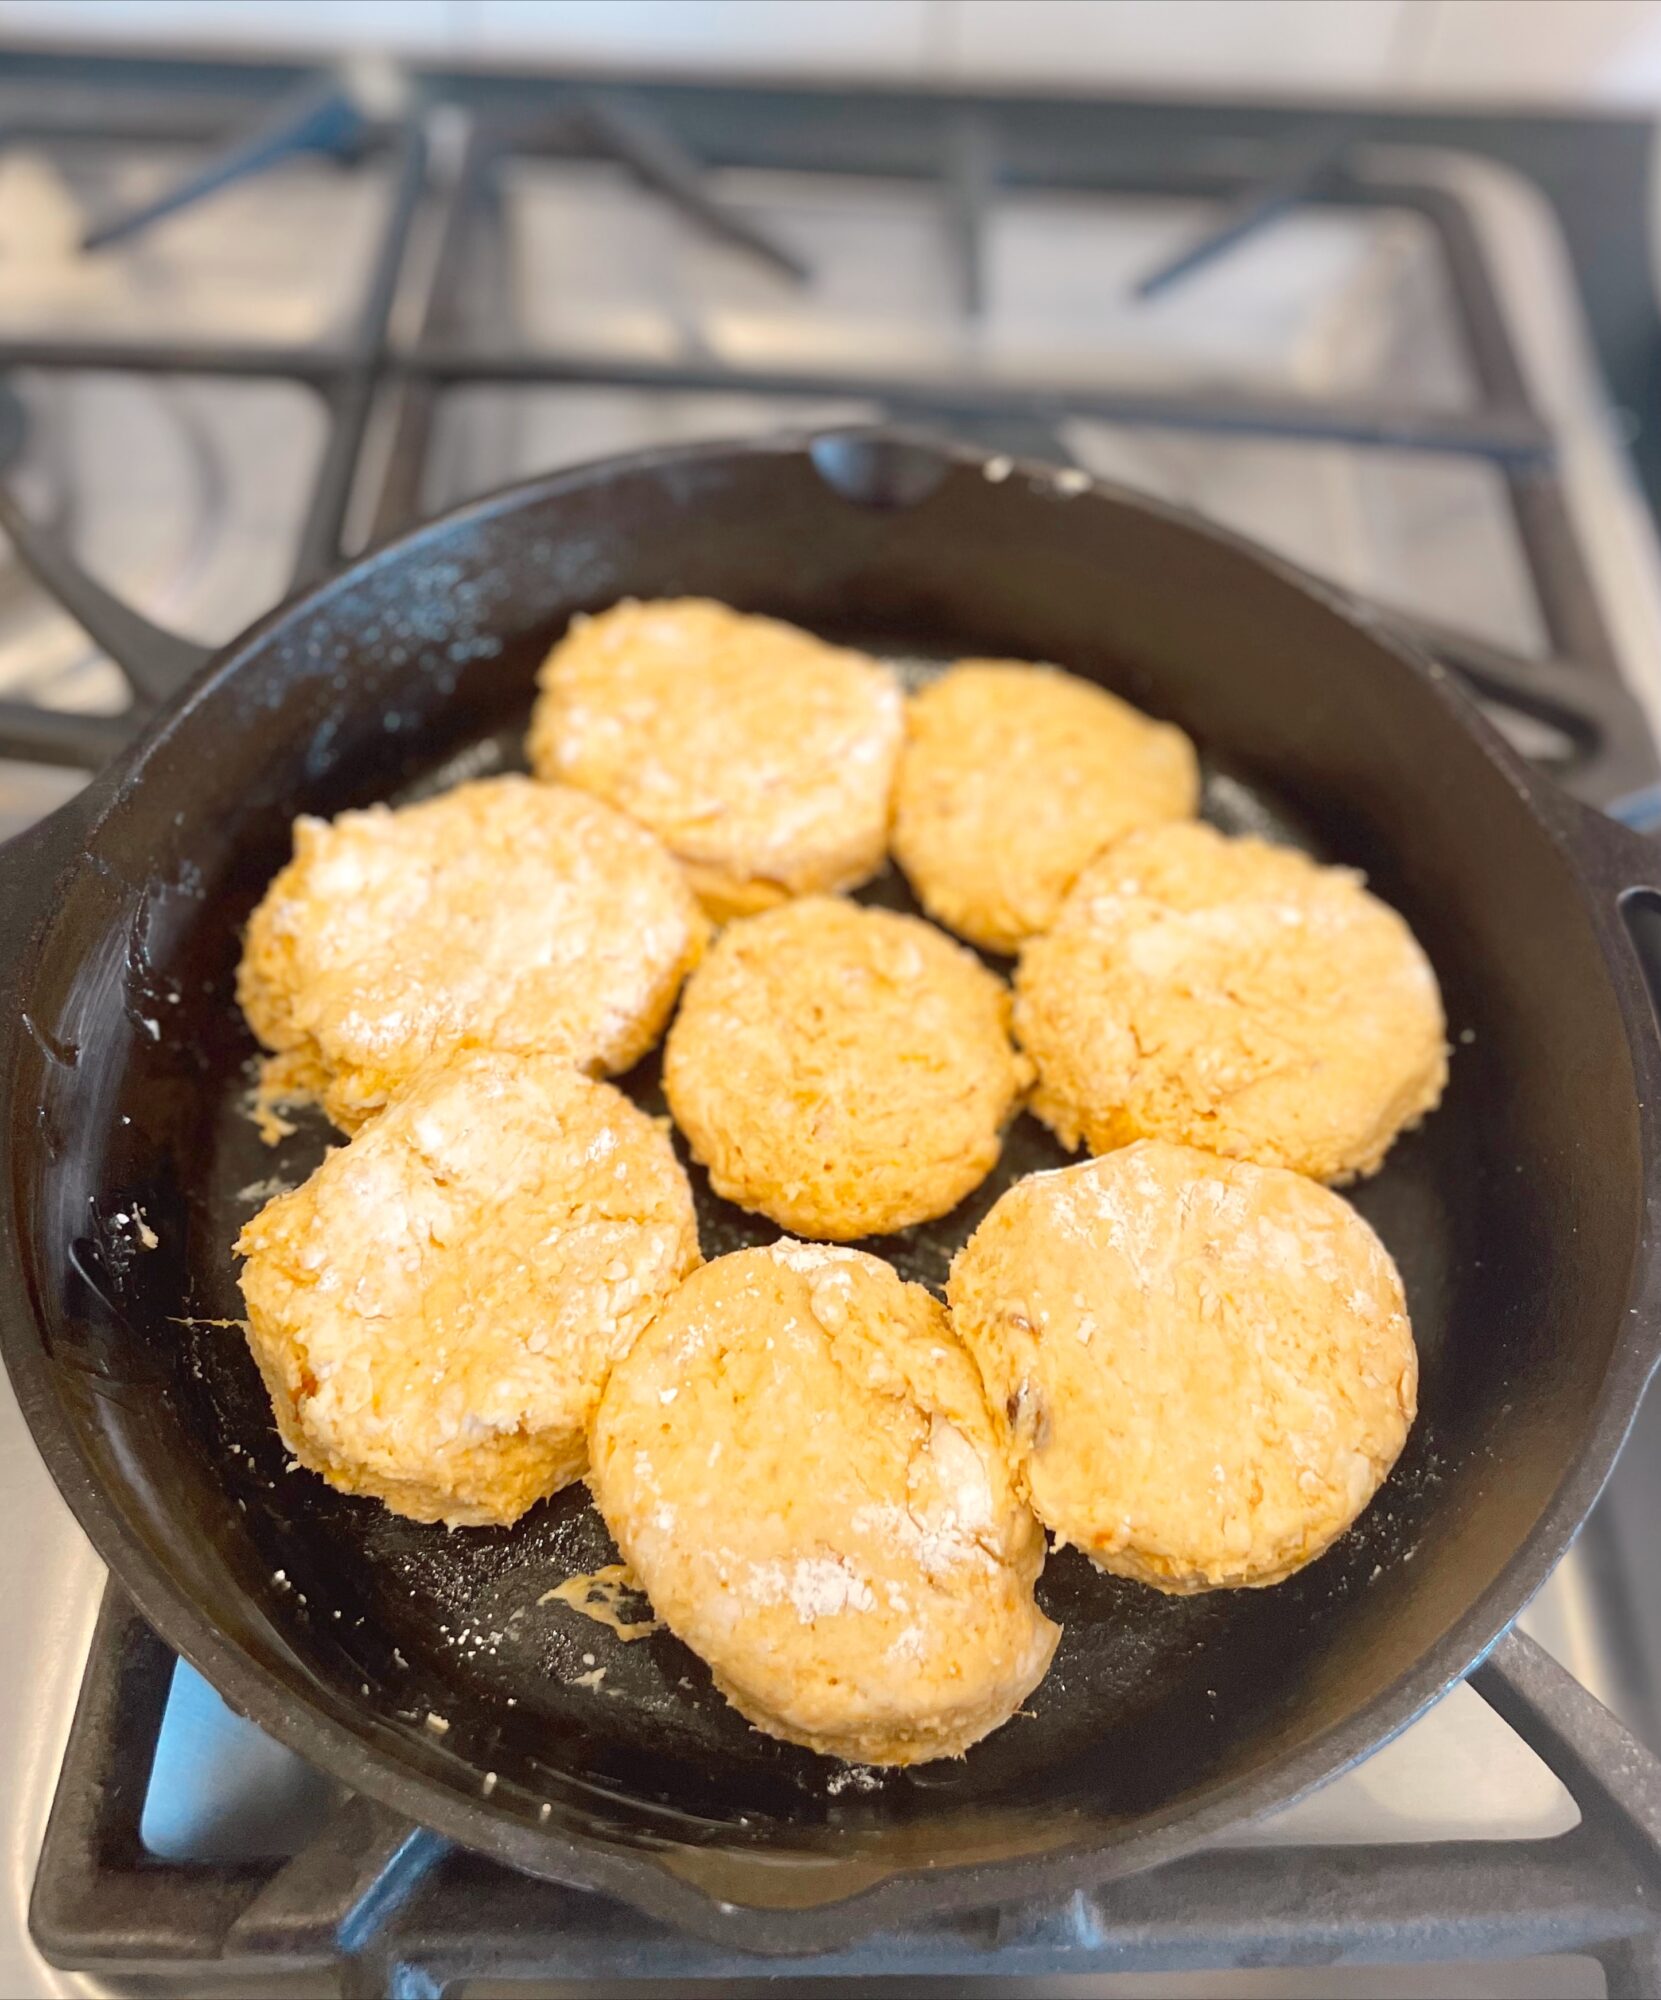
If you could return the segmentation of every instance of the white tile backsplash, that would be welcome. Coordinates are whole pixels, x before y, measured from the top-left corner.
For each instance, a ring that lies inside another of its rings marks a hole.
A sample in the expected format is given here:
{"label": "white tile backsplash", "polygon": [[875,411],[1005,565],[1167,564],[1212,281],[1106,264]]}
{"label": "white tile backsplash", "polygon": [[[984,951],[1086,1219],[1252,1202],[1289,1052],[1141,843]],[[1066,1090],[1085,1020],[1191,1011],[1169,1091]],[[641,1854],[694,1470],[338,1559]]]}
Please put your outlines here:
{"label": "white tile backsplash", "polygon": [[1412,0],[1098,0],[952,0],[945,62],[952,73],[980,82],[1108,81],[1134,86],[1164,86],[1176,78],[1192,89],[1287,93],[1376,88],[1388,74]]}
{"label": "white tile backsplash", "polygon": [[0,37],[12,32],[41,42],[66,43],[81,40],[103,47],[307,50],[347,51],[359,48],[388,48],[424,55],[452,49],[458,30],[458,0],[0,0]]}
{"label": "white tile backsplash", "polygon": [[1661,7],[1651,0],[1443,0],[1427,9],[1428,18],[1406,82],[1430,96],[1481,100],[1548,101],[1573,98],[1608,104],[1661,106]]}
{"label": "white tile backsplash", "polygon": [[1661,106],[1661,0],[0,0],[0,36],[122,45],[341,50],[372,47],[475,61],[619,66],[631,69],[958,80],[984,87],[1122,88],[1271,97],[1392,96],[1413,100]]}
{"label": "white tile backsplash", "polygon": [[466,54],[484,57],[521,51],[541,58],[650,68],[863,74],[919,73],[928,59],[930,19],[938,0],[458,0],[460,46]]}

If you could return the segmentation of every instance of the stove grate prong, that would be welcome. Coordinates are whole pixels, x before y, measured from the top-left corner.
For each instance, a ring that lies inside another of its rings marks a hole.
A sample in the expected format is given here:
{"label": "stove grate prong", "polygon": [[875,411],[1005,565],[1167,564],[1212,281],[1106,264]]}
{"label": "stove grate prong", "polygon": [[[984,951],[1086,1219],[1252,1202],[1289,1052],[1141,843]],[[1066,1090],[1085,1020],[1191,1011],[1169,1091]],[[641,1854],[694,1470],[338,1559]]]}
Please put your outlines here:
{"label": "stove grate prong", "polygon": [[348,74],[341,72],[314,79],[283,96],[256,125],[152,199],[109,214],[88,226],[80,245],[87,254],[124,242],[159,220],[297,154],[317,153],[345,159],[362,149],[375,129],[370,107]]}
{"label": "stove grate prong", "polygon": [[756,255],[779,273],[801,285],[811,280],[811,268],[799,255],[745,215],[709,192],[701,165],[664,123],[633,99],[612,92],[586,94],[575,107],[583,129],[593,143],[633,170],[639,178],[707,231]]}
{"label": "stove grate prong", "polygon": [[0,529],[32,576],[109,656],[131,687],[137,703],[145,707],[164,701],[182,686],[212,657],[209,649],[160,628],[115,598],[81,568],[55,538],[39,529],[5,489],[0,486]]}
{"label": "stove grate prong", "polygon": [[1223,255],[1300,204],[1319,195],[1327,179],[1336,171],[1354,137],[1348,124],[1323,124],[1287,166],[1235,196],[1223,206],[1216,218],[1187,243],[1145,273],[1134,283],[1133,296],[1145,301],[1153,299]]}

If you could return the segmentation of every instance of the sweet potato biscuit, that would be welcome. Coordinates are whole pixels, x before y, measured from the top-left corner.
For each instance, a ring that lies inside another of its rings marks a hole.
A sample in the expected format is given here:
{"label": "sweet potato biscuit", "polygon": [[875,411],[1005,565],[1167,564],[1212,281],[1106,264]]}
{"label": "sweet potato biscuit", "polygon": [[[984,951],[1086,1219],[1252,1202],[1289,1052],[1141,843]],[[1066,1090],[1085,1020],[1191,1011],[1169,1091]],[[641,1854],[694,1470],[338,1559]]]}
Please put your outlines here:
{"label": "sweet potato biscuit", "polygon": [[893,852],[929,914],[980,946],[1007,954],[1050,926],[1079,872],[1110,842],[1136,827],[1193,815],[1200,782],[1193,745],[1178,728],[1154,721],[1092,683],[1053,667],[994,659],[961,661],[911,699],[895,795]]}
{"label": "sweet potato biscuit", "polygon": [[921,920],[830,898],[806,898],[728,927],[691,980],[665,1049],[664,1084],[672,1112],[719,1194],[801,1235],[842,1240],[891,1231],[943,1214],[981,1182],[998,1158],[1005,1126],[1031,1073],[1008,1041],[1008,990],[972,954]]}
{"label": "sweet potato biscuit", "polygon": [[721,1258],[693,1275],[613,1372],[592,1429],[590,1485],[609,1527],[661,1619],[708,1662],[723,1693],[760,1729],[830,1755],[902,1765],[957,1754],[1008,1718],[1045,1673],[1059,1634],[1033,1601],[1044,1548],[1036,1523],[1016,1496],[975,1371],[936,1300],[877,1259],[851,1250],[786,1241]]}
{"label": "sweet potato biscuit", "polygon": [[1417,1361],[1399,1276],[1382,1243],[1342,1198],[1302,1176],[1149,1140],[1073,1167],[1026,1178],[1001,1197],[954,1262],[947,1292],[954,1326],[975,1357],[1023,1486],[1042,1521],[1106,1569],[1175,1593],[1278,1582],[1322,1553],[1358,1516],[1396,1461],[1416,1412]]}
{"label": "sweet potato biscuit", "polygon": [[275,878],[249,923],[237,994],[284,1084],[317,1092],[335,1123],[352,1131],[434,1054],[475,1045],[513,1053],[556,1053],[591,1073],[621,1071],[654,1042],[707,932],[706,922],[669,855],[648,831],[581,791],[507,776],[471,783],[416,806],[347,812],[332,822],[302,817],[295,824],[295,857]]}
{"label": "sweet potato biscuit", "polygon": [[1393,1140],[1434,1108],[1446,1080],[1445,1022],[1435,974],[1402,917],[1366,892],[1359,875],[1253,839],[1230,839],[1198,823],[1132,833],[1089,867],[1071,892],[1054,928],[1024,950],[1016,979],[1015,1032],[1039,1070],[1032,1106],[1065,1143],[1104,1152],[1140,1137],[1164,1138],[1339,1183],[1376,1171]]}
{"label": "sweet potato biscuit", "polygon": [[279,1431],[294,1456],[343,1492],[376,1496],[397,1514],[455,1525],[506,1523],[586,1470],[585,1430],[607,1371],[698,1258],[690,1191],[664,1131],[618,1092],[554,1059],[473,1052],[436,1060],[299,1188],[272,1201],[246,1225],[238,1242],[251,1348],[272,1399]]}
{"label": "sweet potato biscuit", "polygon": [[654,830],[684,865],[705,907],[719,920],[772,906],[791,895],[854,888],[881,868],[886,850],[892,782],[903,729],[902,696],[890,672],[862,653],[830,646],[786,623],[742,614],[708,599],[625,602],[598,616],[578,618],[544,663],[527,750],[536,773],[590,789]]}

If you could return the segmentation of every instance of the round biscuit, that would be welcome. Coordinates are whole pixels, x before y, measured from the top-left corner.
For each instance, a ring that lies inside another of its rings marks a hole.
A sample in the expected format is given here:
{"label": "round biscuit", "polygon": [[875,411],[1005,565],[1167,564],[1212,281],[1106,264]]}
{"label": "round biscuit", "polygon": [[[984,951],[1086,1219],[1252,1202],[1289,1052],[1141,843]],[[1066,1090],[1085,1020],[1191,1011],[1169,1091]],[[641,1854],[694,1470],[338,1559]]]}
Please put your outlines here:
{"label": "round biscuit", "polygon": [[889,1232],[947,1213],[990,1173],[1030,1071],[1010,1043],[1008,989],[969,952],[921,920],[832,898],[806,898],[728,926],[691,979],[666,1044],[663,1082],[672,1113],[719,1195],[805,1236],[843,1240]]}
{"label": "round biscuit", "polygon": [[1013,954],[1028,937],[1048,930],[1079,872],[1108,844],[1135,827],[1191,816],[1198,806],[1199,772],[1193,745],[1178,728],[1151,719],[1091,682],[1050,666],[995,660],[964,660],[910,698],[906,740],[896,784],[892,845],[897,860],[930,916],[987,949]]}
{"label": "round biscuit", "polygon": [[1191,823],[1144,830],[1117,843],[1080,877],[1051,932],[1026,946],[1016,974],[1015,1033],[1038,1067],[1032,1107],[1067,1145],[1102,1153],[1141,1137],[1163,1138],[1341,1183],[1376,1170],[1397,1135],[1420,1121],[1438,1102],[1447,1074],[1444,1014],[1434,971],[1401,916],[1368,893],[1355,872],[1315,864],[1300,852]]}
{"label": "round biscuit", "polygon": [[903,730],[902,697],[891,672],[864,654],[827,644],[779,620],[743,615],[708,599],[624,602],[597,616],[578,618],[545,660],[527,748],[537,775],[585,787],[653,829],[683,864],[706,909],[719,920],[760,910],[796,894],[853,889],[880,869],[886,853],[892,783]]}
{"label": "round biscuit", "polygon": [[1032,1596],[1043,1558],[1042,1534],[1014,1491],[974,1369],[936,1299],[862,1252],[788,1241],[723,1257],[694,1274],[613,1372],[591,1432],[591,1487],[607,1524],[661,1619],[708,1662],[723,1693],[758,1728],[832,1756],[895,1765],[958,1754],[1009,1717],[1045,1673],[1059,1635]]}
{"label": "round biscuit", "polygon": [[238,977],[238,1000],[287,1082],[313,1088],[336,1123],[349,1132],[380,1108],[433,1055],[475,1045],[513,1053],[556,1053],[588,1072],[621,1072],[653,1045],[708,927],[674,862],[650,833],[582,791],[506,776],[467,784],[418,805],[347,812],[330,822],[304,817],[295,822],[295,856],[273,881],[250,921]]}
{"label": "round biscuit", "polygon": [[615,1090],[550,1057],[515,1057],[475,1050],[428,1065],[395,1103],[329,1156],[302,1186],[267,1203],[238,1239],[250,1347],[271,1396],[281,1437],[297,1459],[343,1492],[376,1496],[396,1514],[454,1525],[504,1524],[586,1471],[586,1428],[608,1370],[699,1257],[689,1186],[662,1128]]}
{"label": "round biscuit", "polygon": [[1399,1275],[1383,1244],[1342,1198],[1305,1177],[1148,1140],[1070,1168],[1028,1177],[1000,1198],[954,1262],[947,1291],[954,1327],[974,1356],[1025,1492],[1042,1521],[1105,1569],[1175,1593],[1277,1583],[1321,1554],[1358,1516],[1397,1460],[1416,1412],[1417,1360]]}

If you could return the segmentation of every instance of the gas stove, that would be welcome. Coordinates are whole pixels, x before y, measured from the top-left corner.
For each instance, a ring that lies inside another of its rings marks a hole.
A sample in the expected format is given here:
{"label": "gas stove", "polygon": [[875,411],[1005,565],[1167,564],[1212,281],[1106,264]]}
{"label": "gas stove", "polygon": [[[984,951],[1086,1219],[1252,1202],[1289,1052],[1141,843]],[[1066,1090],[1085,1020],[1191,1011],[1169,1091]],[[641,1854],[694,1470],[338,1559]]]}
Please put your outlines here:
{"label": "gas stove", "polygon": [[[487,488],[564,463],[667,440],[892,417],[1178,500],[1365,596],[1467,675],[1504,731],[1583,796],[1641,826],[1661,820],[1661,561],[1609,431],[1555,224],[1527,184],[1467,156],[1330,140],[1295,157],[1245,143],[1149,153],[1083,103],[580,82],[161,63],[63,63],[32,56],[0,81],[0,468],[21,507],[126,604],[190,638],[215,643],[364,543]],[[7,1729],[0,1737],[0,1990],[22,1995],[141,1991],[611,1991],[638,1980],[737,1983],[779,1971],[676,1935],[617,1905],[478,1863],[335,1786],[232,1714],[110,1587],[56,1495],[8,1398],[0,1410]],[[1660,1808],[1612,1728],[1547,1655],[1651,1742],[1660,1741],[1661,1573],[1645,1544],[1659,1477],[1640,1440],[1583,1537],[1523,1621],[1545,1653],[1516,1642],[1365,1765],[1223,1847],[1106,1891],[883,1935],[788,1977],[950,1978],[986,1993],[1590,1992],[1653,1992]],[[142,719],[147,702],[21,568],[0,557],[0,832],[17,832],[58,802]]]}

